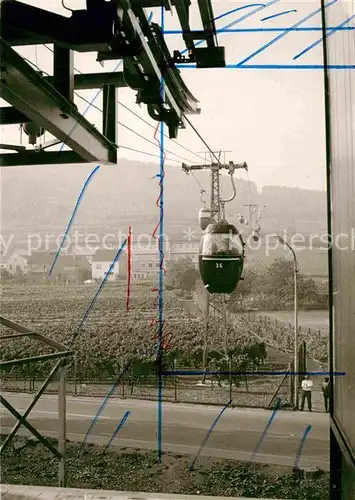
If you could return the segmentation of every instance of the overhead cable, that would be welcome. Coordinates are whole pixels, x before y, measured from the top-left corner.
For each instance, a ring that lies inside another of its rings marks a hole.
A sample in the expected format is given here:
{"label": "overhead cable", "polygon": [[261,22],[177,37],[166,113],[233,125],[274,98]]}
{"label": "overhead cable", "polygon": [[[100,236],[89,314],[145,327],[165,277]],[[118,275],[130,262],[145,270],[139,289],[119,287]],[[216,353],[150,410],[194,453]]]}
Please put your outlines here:
{"label": "overhead cable", "polygon": [[[137,132],[123,123],[117,120],[117,123],[128,130],[147,142],[151,144],[155,147],[159,148],[158,144],[155,143],[141,134]],[[176,157],[186,161],[191,161],[179,155],[164,148],[164,151]],[[76,92],[75,91],[75,95],[84,101],[90,104],[90,102],[85,98]],[[100,108],[96,105],[92,103],[91,107],[97,110],[102,113],[103,112],[101,108]]]}
{"label": "overhead cable", "polygon": [[185,114],[184,117],[187,122],[191,127],[210,152],[216,160],[219,165],[222,166],[221,162],[220,161],[212,150],[204,139],[191,122],[187,117]]}
{"label": "overhead cable", "polygon": [[[117,121],[118,124],[130,131],[155,147],[159,147],[157,144],[143,136],[123,123],[119,121]],[[93,108],[102,113],[103,113],[103,110],[87,99],[74,91],[74,94],[88,104]],[[160,158],[161,156],[148,153],[124,146],[117,144],[118,147],[121,148],[137,152],[151,156]],[[51,76],[50,74],[43,70],[32,61],[24,57],[25,60],[32,65],[39,71],[47,76]],[[169,153],[178,158],[185,161],[190,161],[188,159],[168,150],[165,147],[165,152]],[[172,161],[178,163],[182,163],[179,161],[168,158],[165,159],[168,161]],[[44,45],[48,50],[52,51],[50,48]],[[196,163],[195,161],[191,163]]]}
{"label": "overhead cable", "polygon": [[[155,130],[155,126],[150,123],[127,106],[118,100],[117,101],[118,105],[119,105],[128,111],[135,116],[140,120]],[[185,150],[192,154],[201,159],[205,159],[202,156],[194,152],[185,146],[184,146],[178,142],[172,139],[166,134],[164,134],[164,137],[170,140],[175,144]],[[48,50],[53,53],[53,49],[52,49],[45,44],[43,46]],[[74,68],[74,69],[77,73],[82,74],[84,73],[75,67]],[[124,126],[121,122],[117,121],[120,125]],[[77,96],[81,97],[80,95],[75,92]],[[156,146],[155,142],[153,144]]]}

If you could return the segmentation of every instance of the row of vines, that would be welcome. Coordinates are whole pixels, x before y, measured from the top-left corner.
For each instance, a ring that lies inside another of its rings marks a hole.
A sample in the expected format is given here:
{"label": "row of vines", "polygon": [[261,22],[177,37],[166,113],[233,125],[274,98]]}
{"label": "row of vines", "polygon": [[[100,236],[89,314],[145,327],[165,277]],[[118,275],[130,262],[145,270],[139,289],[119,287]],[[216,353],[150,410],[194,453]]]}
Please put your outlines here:
{"label": "row of vines", "polygon": [[[106,380],[115,378],[130,360],[140,377],[154,373],[157,348],[158,316],[155,301],[156,294],[147,286],[137,286],[133,292],[129,312],[126,311],[125,289],[123,285],[108,284],[100,296],[78,336],[74,347],[76,376],[82,380]],[[67,345],[76,331],[95,292],[95,288],[84,285],[35,285],[4,287],[1,315]],[[171,370],[176,364],[180,368],[201,368],[204,327],[203,320],[195,314],[187,313],[183,303],[172,290],[164,293],[164,326],[165,368]],[[286,331],[270,332],[268,327],[247,315],[240,315],[231,322],[228,338],[230,352],[233,356],[234,369],[248,369],[257,362],[265,361],[266,350],[255,347],[266,338],[287,346]],[[22,338],[4,341],[1,350],[2,360],[16,359],[51,352],[49,348],[29,338]],[[209,342],[211,368],[225,368],[222,359],[223,333],[219,325],[215,324]],[[44,376],[52,362],[42,362],[12,368],[6,375],[29,376]],[[69,367],[69,377],[74,371],[74,359]],[[2,328],[4,336],[6,330]]]}

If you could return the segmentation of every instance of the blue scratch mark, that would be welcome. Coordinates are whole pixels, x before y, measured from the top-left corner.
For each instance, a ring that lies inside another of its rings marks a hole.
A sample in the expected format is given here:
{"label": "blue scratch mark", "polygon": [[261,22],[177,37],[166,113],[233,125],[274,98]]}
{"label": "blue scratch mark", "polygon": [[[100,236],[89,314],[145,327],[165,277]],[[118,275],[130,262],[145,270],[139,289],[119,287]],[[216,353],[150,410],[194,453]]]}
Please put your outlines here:
{"label": "blue scratch mark", "polygon": [[290,13],[294,12],[298,12],[297,11],[295,8],[294,10],[290,10],[275,14],[261,19],[261,21],[264,21],[276,18],[277,17]]}
{"label": "blue scratch mark", "polygon": [[[222,27],[222,29],[227,29],[235,25],[252,16],[258,12],[266,8],[279,2],[281,0],[273,0],[265,4],[253,4],[247,5],[249,6],[254,5],[261,5],[254,10],[248,13],[234,21],[233,21],[225,26]],[[243,7],[245,8],[248,6]]]}
{"label": "blue scratch mark", "polygon": [[67,238],[70,230],[83,197],[86,190],[92,178],[95,174],[100,168],[98,164],[90,174],[86,180],[82,188],[71,216],[66,228],[64,235],[52,263],[48,272],[48,276],[50,276],[54,268],[60,253]]}
{"label": "blue scratch mark", "polygon": [[280,408],[281,400],[280,398],[276,398],[276,401],[274,409],[271,416],[270,417],[262,434],[252,455],[251,460],[252,462],[259,450],[264,438],[268,431],[276,415],[276,413],[279,409]]}
{"label": "blue scratch mark", "polygon": [[[228,65],[228,69],[264,69],[268,70],[273,69],[278,69],[311,70],[323,70],[325,69],[324,65],[245,65],[241,66],[237,65]],[[344,70],[355,69],[355,65],[328,65],[326,69],[333,70]]]}
{"label": "blue scratch mark", "polygon": [[[162,453],[163,416],[163,378],[162,374],[163,368],[163,352],[162,348],[163,344],[163,328],[164,324],[163,315],[164,311],[163,294],[163,276],[164,242],[163,238],[164,234],[164,179],[165,175],[164,166],[165,157],[164,150],[164,123],[163,120],[160,124],[160,180],[160,201],[159,205],[160,209],[159,234],[159,261],[160,265],[159,270],[159,336],[158,359],[158,409],[157,436],[158,458],[161,461]],[[165,20],[165,12],[163,4],[161,7],[161,27],[164,32]],[[160,93],[162,98],[162,102],[164,102],[164,85],[163,74],[160,84]]]}
{"label": "blue scratch mark", "polygon": [[[302,51],[296,55],[293,59],[294,60],[298,59],[300,57],[318,45],[323,41],[323,37],[322,37],[316,41],[312,44],[307,47]],[[346,20],[338,26],[334,28],[326,34],[326,38],[327,38],[338,31],[342,27],[353,19],[355,18],[355,15],[352,15],[351,17]]]}
{"label": "blue scratch mark", "polygon": [[[239,10],[243,8],[245,8],[256,5],[260,5],[257,8],[241,17],[234,21],[222,27],[222,29],[227,29],[239,23],[255,14],[260,11],[274,4],[279,2],[281,0],[273,0],[266,4],[252,4],[235,9],[235,10]],[[197,47],[203,43],[203,41],[197,41],[199,42],[195,43],[195,47]],[[186,53],[189,49],[185,49],[180,53],[182,54]],[[233,12],[231,11],[228,12],[218,17],[220,18],[227,14]]]}
{"label": "blue scratch mark", "polygon": [[89,428],[86,433],[78,453],[78,455],[80,455],[85,444],[92,430],[96,424],[99,418],[106,406],[110,398],[117,386],[123,376],[128,369],[131,364],[132,360],[130,360],[120,374],[116,381],[108,392],[94,418],[91,423]]}
{"label": "blue scratch mark", "polygon": [[108,449],[112,443],[114,439],[119,431],[123,426],[131,413],[130,411],[126,411],[123,417],[113,433],[112,436],[106,446],[105,449]]}
{"label": "blue scratch mark", "polygon": [[227,16],[233,13],[247,8],[259,6],[265,7],[266,4],[260,3],[253,3],[255,4],[250,4],[243,6],[227,11],[220,15],[214,18],[215,21],[222,18]]}
{"label": "blue scratch mark", "polygon": [[[275,28],[267,28],[261,27],[263,28],[245,28],[227,29],[219,28],[221,29],[216,29],[216,33],[242,33],[249,32],[253,33],[262,32],[281,32],[285,31],[302,32],[318,32],[316,31],[322,32],[322,27],[307,27],[287,28],[283,27]],[[163,35],[174,35],[183,34],[183,30],[166,30]],[[338,29],[344,31],[348,31],[355,30],[354,25],[349,27],[344,27]],[[334,27],[325,27],[329,31],[334,29]]]}
{"label": "blue scratch mark", "polygon": [[216,375],[227,376],[232,375],[237,376],[243,375],[258,376],[262,375],[275,376],[284,376],[288,374],[292,376],[300,375],[321,376],[344,376],[347,374],[344,372],[308,372],[300,372],[278,371],[230,371],[220,371],[186,370],[167,370],[162,372],[162,376],[200,376],[204,374],[209,375]]}
{"label": "blue scratch mark", "polygon": [[78,333],[87,319],[88,316],[98,297],[102,289],[114,267],[120,256],[127,242],[127,239],[125,239],[122,244],[117,253],[114,259],[104,277],[96,293],[88,307],[80,324],[78,328],[77,333]]}
{"label": "blue scratch mark", "polygon": [[223,408],[214,421],[207,433],[203,441],[200,446],[198,451],[193,461],[190,466],[190,471],[194,469],[193,468],[203,448],[207,442],[213,430],[221,417],[225,411],[231,404],[233,400],[231,399]]}
{"label": "blue scratch mark", "polygon": [[[240,66],[239,64],[226,64],[225,68],[212,68],[216,70],[219,69],[236,69],[240,70],[249,69],[262,69],[269,70],[278,69],[305,70],[324,70],[324,65],[295,65],[297,64],[291,65],[263,64],[254,64],[244,65]],[[328,65],[326,69],[333,70],[344,70],[355,69],[355,65]],[[196,64],[177,64],[176,67],[186,69],[196,69]]]}
{"label": "blue scratch mark", "polygon": [[300,444],[299,448],[297,452],[296,457],[294,464],[294,468],[298,468],[299,463],[303,447],[307,436],[311,430],[312,426],[308,424],[305,430],[302,438]]}
{"label": "blue scratch mark", "polygon": [[[288,34],[292,30],[288,29],[288,30],[280,34],[270,41],[248,56],[237,64],[237,66],[240,66],[251,59],[275,43]],[[322,8],[319,8],[314,11],[289,28],[294,28],[299,26],[314,16],[322,11]],[[323,7],[325,9],[336,3],[339,0],[333,0]]]}

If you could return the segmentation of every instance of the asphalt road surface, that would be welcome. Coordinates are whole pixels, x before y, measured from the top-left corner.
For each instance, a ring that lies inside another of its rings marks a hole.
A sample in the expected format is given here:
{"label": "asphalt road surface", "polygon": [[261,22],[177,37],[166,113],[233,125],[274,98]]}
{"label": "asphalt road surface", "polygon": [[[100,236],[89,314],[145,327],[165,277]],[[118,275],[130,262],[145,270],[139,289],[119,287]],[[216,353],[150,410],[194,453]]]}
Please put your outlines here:
{"label": "asphalt road surface", "polygon": [[[307,425],[312,425],[304,444],[299,463],[301,467],[319,467],[324,470],[329,470],[329,418],[327,414],[320,413],[296,412],[279,410],[276,414],[253,461],[278,465],[294,465],[301,440]],[[157,449],[157,402],[123,399],[111,399],[91,433],[87,442],[107,444],[117,426],[127,410],[131,412],[127,420],[114,439],[111,447],[128,447],[144,449]],[[272,415],[272,411],[256,409],[227,408],[215,427],[200,455],[249,461]],[[163,450],[183,454],[195,455],[208,430],[221,410],[221,407],[167,403],[163,404]],[[67,439],[81,442],[102,402],[100,398],[82,398],[67,396]],[[58,437],[57,396],[45,395],[38,402],[30,414],[29,422],[46,436]],[[33,397],[27,394],[4,393],[4,397],[22,414],[30,403]],[[0,412],[2,433],[7,433],[17,420],[1,405]],[[21,426],[20,434],[29,435],[28,431]]]}

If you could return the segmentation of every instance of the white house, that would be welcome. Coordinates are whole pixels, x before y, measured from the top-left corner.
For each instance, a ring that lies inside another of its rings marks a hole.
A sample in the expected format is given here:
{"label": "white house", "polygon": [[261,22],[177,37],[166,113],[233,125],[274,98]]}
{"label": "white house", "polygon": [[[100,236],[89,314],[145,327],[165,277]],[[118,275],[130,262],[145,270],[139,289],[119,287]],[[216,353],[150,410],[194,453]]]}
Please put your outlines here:
{"label": "white house", "polygon": [[12,255],[7,259],[5,267],[9,273],[9,274],[14,275],[27,272],[28,256],[21,255],[17,252],[16,251],[12,253]]}
{"label": "white house", "polygon": [[159,253],[156,248],[144,250],[140,250],[134,247],[132,249],[132,279],[155,279],[159,271],[160,264],[159,263]]}
{"label": "white house", "polygon": [[[91,262],[92,276],[93,279],[103,279],[106,275],[110,268],[117,254],[118,249],[106,250],[108,249],[98,249],[95,253]],[[121,278],[122,279],[127,276],[127,255],[123,251],[118,260],[113,267],[108,277],[108,281],[114,281]]]}
{"label": "white house", "polygon": [[[160,268],[160,258],[158,249],[156,247],[149,249],[142,249],[139,245],[135,246],[133,244],[132,251],[132,277],[135,279],[156,279],[158,273]],[[199,241],[192,242],[184,240],[180,241],[170,242],[164,246],[164,267],[166,268],[169,262],[178,260],[184,258],[189,258],[197,268],[198,264]]]}
{"label": "white house", "polygon": [[[131,277],[135,280],[156,280],[160,269],[159,256],[159,251],[157,245],[140,245],[138,241],[133,241],[131,251]],[[167,241],[164,247],[164,258],[165,266],[171,261],[176,261],[182,258],[190,258],[197,268],[198,262],[199,240],[193,241],[179,240],[173,242]],[[92,279],[103,279],[111,265],[117,253],[117,249],[97,249],[94,255],[91,263],[92,275]],[[116,263],[109,276],[108,280],[124,279],[127,275],[127,266],[128,260],[127,251],[127,247],[125,247],[119,259]]]}
{"label": "white house", "polygon": [[131,274],[132,278],[138,280],[147,280],[148,278],[149,277],[147,272],[139,272],[141,271],[137,269],[133,269],[132,273]]}

